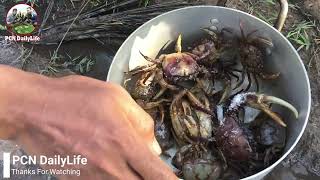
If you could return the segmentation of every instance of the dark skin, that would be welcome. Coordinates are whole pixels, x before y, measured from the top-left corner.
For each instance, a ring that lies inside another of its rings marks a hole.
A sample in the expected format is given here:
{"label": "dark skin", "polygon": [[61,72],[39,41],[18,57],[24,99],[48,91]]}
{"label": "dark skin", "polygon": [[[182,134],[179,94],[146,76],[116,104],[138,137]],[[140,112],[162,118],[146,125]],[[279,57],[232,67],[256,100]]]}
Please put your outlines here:
{"label": "dark skin", "polygon": [[[153,131],[153,120],[144,110],[140,108],[125,90],[117,85],[79,76],[71,76],[55,79],[31,73],[0,65],[0,72],[1,76],[0,87],[0,139],[7,139],[15,141],[30,155],[45,155],[49,157],[56,155],[82,155],[88,159],[88,164],[84,166],[78,166],[81,170],[81,176],[61,176],[60,179],[153,179],[177,179],[168,166],[165,165],[157,155],[161,152],[158,144],[155,139]],[[54,168],[50,166],[45,168]],[[71,166],[69,168],[76,168]]]}

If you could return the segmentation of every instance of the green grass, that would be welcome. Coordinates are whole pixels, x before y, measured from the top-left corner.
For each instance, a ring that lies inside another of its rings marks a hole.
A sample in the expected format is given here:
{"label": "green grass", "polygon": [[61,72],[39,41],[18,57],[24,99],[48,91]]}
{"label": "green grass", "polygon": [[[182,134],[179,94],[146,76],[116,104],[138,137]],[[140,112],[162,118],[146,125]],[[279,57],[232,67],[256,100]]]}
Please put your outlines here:
{"label": "green grass", "polygon": [[275,5],[277,3],[276,0],[265,0],[265,3],[272,4],[270,5]]}
{"label": "green grass", "polygon": [[258,12],[260,11],[256,11],[254,12],[257,17],[271,25],[273,25],[274,21],[277,19],[277,15],[276,13],[272,13],[271,17],[268,17],[260,13]]}
{"label": "green grass", "polygon": [[14,28],[13,29],[16,34],[22,34],[20,35],[28,34],[32,33],[34,31],[35,27],[33,25],[29,24],[23,24],[19,25],[14,26]]}
{"label": "green grass", "polygon": [[[253,15],[266,22],[271,25],[273,25],[274,22],[277,18],[278,14],[278,10],[274,8],[277,3],[277,1],[275,0],[262,0],[251,2],[253,1],[246,0],[242,0],[246,7],[248,13]],[[268,9],[272,9],[272,12],[265,12],[264,8],[262,7],[268,7]]]}
{"label": "green grass", "polygon": [[303,21],[297,24],[294,24],[290,31],[288,33],[286,37],[298,46],[297,51],[298,51],[304,48],[307,50],[309,49],[312,43],[312,39],[311,41],[309,34],[308,36],[308,30],[315,27],[314,23],[313,23],[309,21]]}
{"label": "green grass", "polygon": [[95,60],[90,57],[92,56],[83,56],[71,57],[71,56],[67,54],[69,60],[65,62],[69,68],[70,67],[74,72],[78,73],[83,74],[90,72],[92,70],[92,66],[95,64]]}
{"label": "green grass", "polygon": [[55,50],[53,53],[50,53],[50,61],[40,73],[46,75],[50,76],[58,74],[62,69],[69,69],[74,72],[78,74],[83,74],[87,73],[91,71],[94,64],[95,64],[95,60],[89,55],[90,56],[81,56],[73,57],[68,54],[66,54],[66,56],[59,55]]}
{"label": "green grass", "polygon": [[140,6],[144,6],[145,7],[149,5],[151,0],[140,0]]}
{"label": "green grass", "polygon": [[0,30],[7,30],[6,26],[0,24]]}
{"label": "green grass", "polygon": [[[246,5],[246,10],[249,14],[253,14],[255,16],[271,25],[273,25],[277,18],[280,8],[278,4],[279,4],[277,0],[262,0],[254,1],[246,0],[242,0],[245,5]],[[289,6],[290,9],[294,9],[296,8],[295,5],[290,2],[288,2]],[[268,9],[266,12],[265,7],[269,7],[266,9]]]}
{"label": "green grass", "polygon": [[[95,7],[101,4],[102,3],[101,0],[90,0],[90,3],[91,7]],[[69,1],[73,2],[71,0]]]}
{"label": "green grass", "polygon": [[50,60],[43,70],[40,71],[40,75],[41,74],[49,76],[55,75],[60,72],[60,70],[58,70],[62,68],[61,64],[57,63],[57,61],[61,60],[63,57],[59,55],[58,55],[56,51],[54,51],[53,54],[50,52]]}

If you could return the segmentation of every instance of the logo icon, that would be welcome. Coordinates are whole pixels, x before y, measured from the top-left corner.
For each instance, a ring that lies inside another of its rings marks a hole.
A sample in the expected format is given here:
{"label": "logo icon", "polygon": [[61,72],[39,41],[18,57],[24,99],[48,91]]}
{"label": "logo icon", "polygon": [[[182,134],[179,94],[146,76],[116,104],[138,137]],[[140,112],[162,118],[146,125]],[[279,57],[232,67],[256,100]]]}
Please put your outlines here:
{"label": "logo icon", "polygon": [[6,18],[6,23],[7,29],[11,31],[13,34],[18,35],[29,35],[33,33],[35,31],[38,24],[37,20],[37,16],[38,16],[35,10],[30,6],[26,4],[18,4],[14,6],[8,11]]}

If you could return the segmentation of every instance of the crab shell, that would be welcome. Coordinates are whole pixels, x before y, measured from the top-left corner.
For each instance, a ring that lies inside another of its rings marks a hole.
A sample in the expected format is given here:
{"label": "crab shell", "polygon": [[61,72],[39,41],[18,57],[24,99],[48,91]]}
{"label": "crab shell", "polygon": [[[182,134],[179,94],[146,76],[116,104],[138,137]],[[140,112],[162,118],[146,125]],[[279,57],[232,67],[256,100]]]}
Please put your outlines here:
{"label": "crab shell", "polygon": [[265,122],[264,120],[259,128],[259,135],[257,136],[260,143],[267,146],[273,145],[284,146],[286,141],[286,129],[275,122],[271,120],[266,120]]}
{"label": "crab shell", "polygon": [[171,105],[170,112],[171,119],[172,123],[172,126],[178,142],[178,144],[185,144],[186,142],[190,142],[190,137],[195,138],[199,137],[200,134],[197,122],[192,115],[192,109],[190,104],[187,100],[183,100],[181,101]]}
{"label": "crab shell", "polygon": [[164,55],[159,58],[161,60],[162,64],[163,71],[166,78],[168,80],[172,82],[182,81],[187,80],[194,80],[197,75],[199,71],[199,66],[196,61],[197,57],[197,56],[190,53],[171,53],[173,54]]}
{"label": "crab shell", "polygon": [[246,136],[243,131],[241,127],[240,128],[234,117],[230,116],[228,116],[224,118],[224,122],[220,125],[215,134],[215,138],[218,146],[219,146],[226,156],[234,160],[244,161],[249,159],[250,154],[252,151]]}
{"label": "crab shell", "polygon": [[213,129],[211,116],[201,111],[197,110],[191,106],[191,104],[185,99],[183,99],[179,102],[175,102],[175,103],[171,105],[170,112],[171,120],[173,129],[179,144],[184,144],[188,142],[190,143],[191,139],[195,139],[199,138],[208,139],[212,137],[212,131]]}
{"label": "crab shell", "polygon": [[136,82],[133,89],[131,90],[131,94],[135,100],[136,99],[148,100],[155,96],[157,92],[157,88],[155,83],[154,82],[154,74],[149,75],[149,73],[145,73],[141,75],[141,76]]}
{"label": "crab shell", "polygon": [[172,160],[172,164],[179,169],[182,170],[183,178],[186,180],[197,180],[218,179],[221,175],[223,170],[222,165],[222,164],[214,155],[211,151],[207,151],[199,150],[196,145],[193,145],[189,144],[180,148],[175,155]]}
{"label": "crab shell", "polygon": [[186,180],[197,180],[218,179],[222,173],[222,168],[221,163],[212,159],[198,158],[200,159],[190,160],[185,162],[182,169],[183,175]]}

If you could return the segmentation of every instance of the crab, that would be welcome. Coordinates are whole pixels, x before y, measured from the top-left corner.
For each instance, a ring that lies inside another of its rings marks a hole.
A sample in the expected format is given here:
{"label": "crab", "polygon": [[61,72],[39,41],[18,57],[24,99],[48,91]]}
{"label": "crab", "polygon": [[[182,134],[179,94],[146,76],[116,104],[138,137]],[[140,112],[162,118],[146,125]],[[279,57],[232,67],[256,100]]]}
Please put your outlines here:
{"label": "crab", "polygon": [[240,125],[240,120],[238,119],[238,115],[240,108],[244,105],[259,109],[267,115],[274,121],[281,126],[286,127],[286,125],[280,116],[269,108],[269,104],[272,103],[280,105],[285,107],[293,113],[296,118],[298,118],[298,112],[294,106],[287,102],[279,98],[262,94],[258,94],[253,92],[249,92],[245,93],[241,93],[233,97],[225,115],[223,119],[219,122],[219,126],[215,133],[215,137],[217,144],[226,155],[227,156],[232,159],[242,161],[248,160],[252,151],[248,138],[244,132]]}
{"label": "crab", "polygon": [[[210,78],[212,82],[219,81],[223,83],[223,91],[222,95],[218,104],[220,104],[226,101],[232,90],[231,85],[232,77],[237,79],[239,82],[239,76],[235,73],[236,69],[230,68],[235,65],[237,59],[239,59],[238,54],[238,49],[234,46],[235,43],[233,39],[228,38],[225,34],[231,34],[229,28],[224,28],[219,31],[218,30],[214,31],[209,28],[202,28],[209,36],[202,40],[196,47],[192,49],[192,53],[197,55],[201,58],[198,59],[198,64],[205,66],[208,72],[204,76],[204,80],[207,82],[201,84],[206,84],[211,83],[206,79],[209,73],[210,74]],[[209,92],[207,94],[211,96],[214,91],[205,87],[205,92]]]}
{"label": "crab", "polygon": [[202,148],[198,145],[194,145],[190,144],[180,148],[179,150],[173,158],[172,163],[173,164],[181,171],[180,173],[183,177],[186,180],[198,180],[217,179],[220,177],[223,172],[223,167],[222,163],[219,159],[218,157],[214,156],[213,152]]}
{"label": "crab", "polygon": [[197,63],[198,56],[191,53],[186,52],[182,52],[182,37],[181,33],[178,37],[175,48],[176,52],[174,53],[161,55],[158,59],[153,59],[145,55],[141,52],[140,53],[146,60],[152,63],[153,64],[141,67],[139,67],[131,71],[131,72],[142,71],[148,71],[152,70],[157,69],[162,71],[163,77],[167,81],[172,83],[175,84],[180,81],[190,80],[194,80],[200,70],[200,66]]}
{"label": "crab", "polygon": [[188,90],[184,90],[175,96],[170,106],[170,111],[171,123],[173,128],[174,136],[176,140],[179,145],[184,145],[187,143],[192,143],[201,139],[207,140],[211,138],[213,129],[212,128],[212,116],[210,108],[209,101],[203,92],[196,95]]}
{"label": "crab", "polygon": [[243,24],[240,20],[240,27],[241,35],[238,39],[238,49],[240,57],[240,61],[243,68],[241,75],[241,81],[236,85],[234,89],[238,88],[244,83],[245,75],[246,73],[249,83],[244,91],[248,91],[250,89],[252,82],[252,78],[254,79],[256,86],[257,91],[259,91],[259,86],[258,77],[264,80],[274,80],[280,76],[280,72],[274,73],[270,73],[266,72],[264,65],[269,48],[270,50],[274,46],[271,40],[268,38],[260,36],[253,36],[257,31],[256,29],[246,34],[244,32]]}
{"label": "crab", "polygon": [[285,146],[286,142],[286,128],[280,125],[274,121],[264,114],[260,114],[253,123],[250,124],[249,129],[250,129],[252,133],[252,137],[254,137],[254,143],[255,144],[249,143],[253,145],[250,146],[255,146],[255,152],[257,152],[258,158],[261,157],[258,160],[262,161],[264,166],[266,167],[270,165],[276,158],[278,154],[282,152]]}
{"label": "crab", "polygon": [[141,99],[137,99],[136,101],[138,105],[144,109],[152,118],[154,121],[154,132],[156,139],[159,144],[161,148],[163,153],[164,153],[173,146],[173,139],[171,131],[170,124],[169,120],[165,113],[166,111],[166,105],[170,104],[172,100],[170,99],[161,99],[156,101],[148,102],[145,101]]}
{"label": "crab", "polygon": [[[283,151],[286,141],[286,124],[280,114],[272,111],[271,104],[277,104],[283,106],[290,110],[297,119],[299,114],[295,107],[280,98],[259,93],[259,79],[275,79],[281,74],[277,73],[268,73],[265,68],[266,57],[273,46],[272,41],[265,37],[254,36],[255,30],[245,35],[242,22],[240,25],[241,36],[235,34],[234,29],[226,28],[219,29],[202,28],[209,35],[195,44],[187,51],[182,51],[182,34],[177,37],[175,52],[161,55],[153,59],[139,52],[151,64],[138,67],[128,72],[130,79],[125,84],[131,84],[131,88],[126,87],[139,105],[153,117],[155,124],[155,135],[164,153],[171,147],[174,138],[178,150],[173,159],[172,164],[181,171],[179,175],[185,179],[215,179],[220,178],[225,179],[246,177],[259,171],[273,163]],[[248,92],[252,85],[253,78],[256,82],[257,92]],[[249,82],[248,86],[243,87],[246,78]],[[238,70],[238,65],[242,65],[242,69]],[[172,156],[170,148],[170,153],[163,154]],[[239,91],[234,94],[233,90]]]}
{"label": "crab", "polygon": [[124,85],[126,89],[130,92],[131,96],[135,99],[139,99],[147,101],[149,100],[157,94],[157,88],[158,90],[157,84],[154,83],[155,73],[151,72],[145,72],[147,73],[141,72],[136,74],[135,75],[130,77],[125,81]]}
{"label": "crab", "polygon": [[201,56],[201,53],[195,54],[188,52],[182,52],[182,45],[181,47],[182,39],[181,33],[178,37],[175,48],[176,52],[175,53],[159,55],[161,56],[157,59],[153,59],[145,55],[141,51],[140,53],[146,60],[152,63],[152,64],[136,68],[130,71],[129,74],[134,74],[142,72],[151,72],[155,73],[154,81],[161,86],[161,91],[152,99],[156,99],[162,96],[166,90],[169,89],[173,91],[177,91],[181,89],[180,86],[182,86],[183,82],[190,81],[195,81],[198,77],[199,74],[210,73],[204,67],[199,65],[198,62],[200,59],[206,56],[205,51]]}

